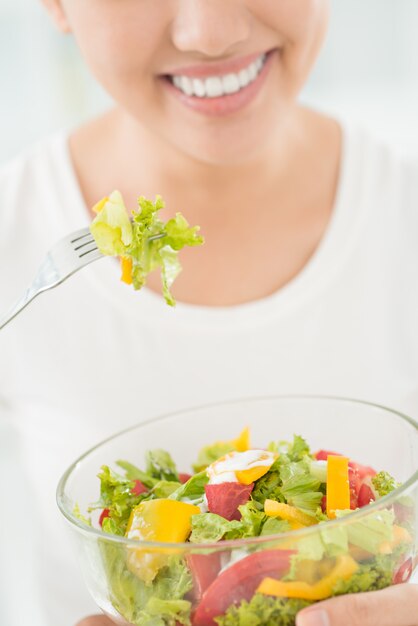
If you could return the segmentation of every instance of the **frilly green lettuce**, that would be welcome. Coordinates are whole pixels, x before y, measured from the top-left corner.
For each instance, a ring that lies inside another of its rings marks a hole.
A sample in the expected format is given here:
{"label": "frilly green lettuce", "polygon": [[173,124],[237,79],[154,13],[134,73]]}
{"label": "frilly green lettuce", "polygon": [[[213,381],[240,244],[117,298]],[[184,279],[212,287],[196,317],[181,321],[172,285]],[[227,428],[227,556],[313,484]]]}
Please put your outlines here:
{"label": "frilly green lettuce", "polygon": [[131,281],[135,289],[141,289],[146,283],[148,275],[158,268],[161,272],[163,295],[168,305],[174,305],[175,301],[170,290],[182,268],[178,258],[178,252],[186,246],[199,246],[205,241],[198,234],[199,226],[191,227],[183,216],[179,213],[165,223],[158,218],[158,213],[165,205],[161,197],[157,195],[154,202],[141,196],[138,201],[139,210],[129,215],[120,192],[114,191],[109,197],[104,199],[93,208],[98,214],[89,228],[100,251],[105,255],[120,256],[132,262]]}

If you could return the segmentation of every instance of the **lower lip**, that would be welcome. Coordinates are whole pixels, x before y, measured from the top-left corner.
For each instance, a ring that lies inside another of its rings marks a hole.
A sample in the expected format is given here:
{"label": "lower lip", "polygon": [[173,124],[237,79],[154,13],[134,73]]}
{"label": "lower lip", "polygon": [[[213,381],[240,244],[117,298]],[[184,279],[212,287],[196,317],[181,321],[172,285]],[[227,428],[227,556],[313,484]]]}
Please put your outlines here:
{"label": "lower lip", "polygon": [[174,86],[168,76],[160,79],[165,88],[183,104],[197,112],[209,116],[223,116],[235,113],[245,108],[248,104],[254,100],[261,89],[265,81],[273,60],[274,55],[273,52],[269,52],[262,69],[255,80],[246,87],[235,93],[214,98],[201,98],[194,96],[188,96]]}

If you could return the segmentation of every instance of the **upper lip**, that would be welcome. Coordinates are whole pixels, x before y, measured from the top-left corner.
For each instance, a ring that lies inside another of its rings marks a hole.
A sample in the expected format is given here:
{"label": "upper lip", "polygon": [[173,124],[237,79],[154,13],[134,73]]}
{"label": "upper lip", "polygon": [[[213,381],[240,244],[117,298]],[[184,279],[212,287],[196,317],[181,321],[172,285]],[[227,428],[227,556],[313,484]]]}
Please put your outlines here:
{"label": "upper lip", "polygon": [[241,70],[247,67],[258,58],[268,52],[257,52],[242,57],[216,62],[210,62],[203,64],[176,68],[169,72],[166,72],[165,75],[177,75],[186,76],[192,78],[204,78],[212,76],[220,76],[232,73],[237,73]]}

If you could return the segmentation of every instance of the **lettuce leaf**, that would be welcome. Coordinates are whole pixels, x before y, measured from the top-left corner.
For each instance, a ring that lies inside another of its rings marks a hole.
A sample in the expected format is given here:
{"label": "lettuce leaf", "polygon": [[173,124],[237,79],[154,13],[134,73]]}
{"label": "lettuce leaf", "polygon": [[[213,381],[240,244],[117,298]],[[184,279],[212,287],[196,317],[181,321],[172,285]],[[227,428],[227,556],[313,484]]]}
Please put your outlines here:
{"label": "lettuce leaf", "polygon": [[192,543],[211,543],[219,541],[228,535],[232,539],[240,537],[241,523],[235,520],[229,521],[222,517],[216,514],[208,512],[192,516],[191,521],[192,531],[189,540]]}
{"label": "lettuce leaf", "polygon": [[108,521],[104,520],[103,525],[103,530],[120,535],[124,535],[132,508],[141,501],[142,497],[132,493],[134,482],[125,477],[120,475],[115,472],[108,466],[104,465],[98,475],[100,482],[100,497],[99,501],[90,507],[89,511],[106,508],[109,509],[109,516]]}
{"label": "lettuce leaf", "polygon": [[[245,504],[238,507],[238,509],[241,514],[241,519],[229,521],[223,517],[212,513],[205,513],[192,516],[192,532],[189,539],[192,543],[215,542],[219,541],[223,539],[227,540],[259,536],[261,534],[274,534],[288,530],[289,526],[286,522],[270,519],[250,501]],[[262,532],[267,523],[266,532]]]}
{"label": "lettuce leaf", "polygon": [[[190,620],[191,602],[186,600],[165,600],[152,596],[145,607],[144,615],[142,617],[142,623],[145,624],[149,623],[149,626],[156,626],[156,624],[161,624],[161,626],[165,626],[167,624],[173,625],[181,624],[185,626],[190,626],[191,622]],[[144,619],[151,618],[148,622]]]}
{"label": "lettuce leaf", "polygon": [[132,573],[127,567],[125,548],[105,541],[100,543],[101,553],[111,601],[116,610],[130,623],[136,626],[176,626],[176,622],[189,626],[191,604],[183,597],[191,590],[193,585],[192,576],[184,561],[177,557],[170,557],[168,564],[159,571],[152,584],[146,584]]}
{"label": "lettuce leaf", "polygon": [[171,456],[167,451],[161,449],[147,450],[146,457],[146,473],[156,480],[163,481],[161,480],[180,482],[176,466]]}
{"label": "lettuce leaf", "polygon": [[121,195],[119,191],[114,191],[111,195],[100,202],[93,209],[97,214],[90,227],[91,232],[99,249],[103,254],[113,256],[126,255],[129,247],[133,239],[133,231],[129,216]]}
{"label": "lettuce leaf", "polygon": [[230,442],[224,442],[220,441],[204,447],[199,451],[198,456],[196,463],[192,465],[194,472],[200,472],[203,470],[215,461],[225,455],[235,450],[234,445]]}
{"label": "lettuce leaf", "polygon": [[296,615],[299,611],[311,605],[312,603],[304,600],[294,599],[276,598],[260,594],[255,594],[249,602],[244,600],[237,606],[231,605],[223,616],[216,617],[215,620],[219,626],[294,626]]}
{"label": "lettuce leaf", "polygon": [[388,494],[396,489],[401,484],[396,482],[394,478],[387,472],[382,471],[372,477],[371,481],[374,488],[378,495],[382,497]]}
{"label": "lettuce leaf", "polygon": [[301,461],[288,463],[281,466],[280,474],[282,482],[281,488],[281,492],[287,503],[310,514],[315,513],[321,502],[323,494],[320,490],[320,481],[311,474],[309,462]]}
{"label": "lettuce leaf", "polygon": [[141,289],[146,283],[148,275],[157,268],[161,270],[163,293],[166,302],[170,305],[174,305],[175,301],[170,291],[171,286],[182,269],[177,254],[184,246],[197,246],[203,244],[203,238],[197,234],[200,227],[190,227],[187,221],[180,213],[165,223],[158,218],[158,212],[165,206],[161,197],[157,196],[153,202],[142,196],[138,199],[139,211],[132,211],[132,222],[125,206],[120,192],[116,191],[96,205],[97,216],[92,223],[90,229],[100,251],[105,255],[120,256],[132,259],[132,282],[135,289]]}
{"label": "lettuce leaf", "polygon": [[289,522],[273,517],[268,517],[265,522],[262,526],[260,534],[262,536],[273,535],[282,533],[290,531],[291,529]]}
{"label": "lettuce leaf", "polygon": [[136,480],[140,480],[144,486],[150,489],[155,486],[159,482],[158,478],[153,478],[152,476],[136,467],[136,466],[126,461],[119,460],[115,463],[124,470],[126,478],[132,481]]}
{"label": "lettuce leaf", "polygon": [[[373,512],[362,519],[350,524],[345,527],[349,542],[373,554],[378,554],[380,546],[383,542],[390,542],[393,538],[394,512],[385,508],[380,511]],[[353,512],[348,510],[346,511],[336,511],[337,518],[341,518]]]}
{"label": "lettuce leaf", "polygon": [[282,482],[280,474],[280,465],[279,460],[276,460],[266,474],[255,482],[254,488],[252,492],[251,497],[257,507],[262,510],[266,499],[270,499],[281,502],[285,502],[285,499],[281,491],[281,486]]}
{"label": "lettuce leaf", "polygon": [[278,451],[280,455],[286,455],[287,459],[292,462],[297,462],[311,456],[310,448],[305,439],[298,435],[294,435],[292,442],[280,441],[278,445]]}
{"label": "lettuce leaf", "polygon": [[180,500],[186,499],[187,501],[196,502],[200,502],[203,500],[205,493],[205,485],[208,483],[209,479],[205,471],[203,471],[192,476],[188,481],[177,488],[170,496],[171,499]]}
{"label": "lettuce leaf", "polygon": [[350,579],[346,581],[342,580],[337,583],[333,590],[333,595],[338,595],[379,590],[390,586],[392,582],[393,572],[393,565],[391,561],[385,557],[381,558],[378,557],[370,563],[360,564],[359,569],[352,575]]}

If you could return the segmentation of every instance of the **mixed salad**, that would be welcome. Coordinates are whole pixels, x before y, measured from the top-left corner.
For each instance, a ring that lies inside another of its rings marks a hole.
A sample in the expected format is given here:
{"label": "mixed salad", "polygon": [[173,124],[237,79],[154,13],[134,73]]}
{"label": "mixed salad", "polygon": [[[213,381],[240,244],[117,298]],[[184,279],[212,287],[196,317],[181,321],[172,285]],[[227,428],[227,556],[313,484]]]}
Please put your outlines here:
{"label": "mixed salad", "polygon": [[[192,474],[180,473],[168,452],[158,449],[147,452],[145,469],[141,469],[126,461],[117,461],[120,472],[103,465],[100,472],[100,499],[90,507],[104,533],[129,538],[130,544],[107,541],[104,534],[101,544],[101,555],[112,605],[127,622],[139,626],[293,626],[297,612],[310,604],[335,595],[379,589],[409,580],[414,566],[414,505],[407,497],[397,499],[396,504],[376,509],[356,520],[343,520],[347,515],[389,494],[399,485],[387,472],[375,470],[334,452],[323,450],[312,453],[306,441],[295,435],[292,442],[272,442],[264,449],[252,448],[247,427],[235,440],[217,442],[203,448],[199,453]],[[342,524],[327,524],[334,519],[342,519]],[[249,539],[236,545],[229,540]],[[78,515],[87,523],[93,524],[78,511]],[[188,550],[176,543],[190,543]],[[305,532],[314,526],[316,532]],[[160,542],[157,546],[145,542]]]}
{"label": "mixed salad", "polygon": [[171,286],[181,270],[177,252],[186,246],[197,246],[203,244],[203,238],[197,234],[200,227],[191,227],[181,213],[177,213],[175,217],[165,222],[158,218],[158,213],[166,206],[161,197],[157,196],[153,202],[141,196],[138,201],[139,209],[129,215],[120,192],[115,190],[109,197],[105,197],[92,208],[96,216],[90,227],[91,232],[99,250],[105,255],[119,256],[121,260],[121,280],[139,290],[146,284],[147,276],[156,269],[161,269],[162,286],[164,298],[169,305],[173,306],[175,301],[170,291]]}

